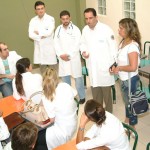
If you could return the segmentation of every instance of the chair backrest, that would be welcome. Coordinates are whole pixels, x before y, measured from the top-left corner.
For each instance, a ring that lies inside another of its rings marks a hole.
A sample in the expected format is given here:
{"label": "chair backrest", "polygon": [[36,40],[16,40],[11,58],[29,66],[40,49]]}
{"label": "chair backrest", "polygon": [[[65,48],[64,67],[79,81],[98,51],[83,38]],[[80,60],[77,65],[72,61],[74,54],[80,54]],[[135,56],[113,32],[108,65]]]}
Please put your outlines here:
{"label": "chair backrest", "polygon": [[150,141],[147,145],[146,150],[150,150]]}
{"label": "chair backrest", "polygon": [[136,150],[136,148],[138,140],[138,135],[136,131],[130,126],[124,123],[122,123],[128,136],[128,140],[130,141],[132,133],[134,136],[134,138],[131,138],[134,140],[132,150]]}
{"label": "chair backrest", "polygon": [[150,55],[150,41],[146,41],[144,44],[144,54],[148,55],[148,59]]}
{"label": "chair backrest", "polygon": [[76,97],[75,99],[74,97],[74,99],[77,104],[77,114],[78,116],[79,106],[79,102]]}

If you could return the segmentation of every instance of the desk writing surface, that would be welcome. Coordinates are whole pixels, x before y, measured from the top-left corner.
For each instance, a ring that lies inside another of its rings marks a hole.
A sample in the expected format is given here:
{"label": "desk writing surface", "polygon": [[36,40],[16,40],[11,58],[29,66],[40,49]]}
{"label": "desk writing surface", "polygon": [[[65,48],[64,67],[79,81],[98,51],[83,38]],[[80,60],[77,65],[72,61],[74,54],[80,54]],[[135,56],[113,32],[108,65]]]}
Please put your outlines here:
{"label": "desk writing surface", "polygon": [[142,67],[138,69],[140,71],[138,72],[149,74],[150,76],[150,65],[144,67]]}
{"label": "desk writing surface", "polygon": [[17,112],[21,111],[21,107],[24,101],[25,100],[20,99],[22,100],[16,100],[12,97],[14,96],[10,96],[0,99],[0,108],[3,112],[3,117],[9,116],[7,115],[14,113],[12,112]]}
{"label": "desk writing surface", "polygon": [[54,150],[77,150],[76,145],[76,140],[74,139],[68,142],[53,149]]}

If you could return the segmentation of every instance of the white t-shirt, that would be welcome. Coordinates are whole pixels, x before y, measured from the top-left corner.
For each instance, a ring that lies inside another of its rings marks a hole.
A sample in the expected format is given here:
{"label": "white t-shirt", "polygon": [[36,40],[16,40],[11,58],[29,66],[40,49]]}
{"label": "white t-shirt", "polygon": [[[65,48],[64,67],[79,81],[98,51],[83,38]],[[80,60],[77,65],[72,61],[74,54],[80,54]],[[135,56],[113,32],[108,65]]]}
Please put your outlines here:
{"label": "white t-shirt", "polygon": [[112,150],[130,150],[129,146],[129,142],[126,134],[122,124],[119,120],[119,119],[115,117],[115,116],[110,113],[106,111],[106,119],[104,123],[100,126],[98,126],[95,124],[93,125],[89,131],[88,130],[85,136],[86,137],[90,138],[90,140],[83,141],[77,144],[76,146],[78,150],[85,150],[95,148],[101,146],[106,146]]}
{"label": "white t-shirt", "polygon": [[[125,66],[129,64],[128,54],[134,52],[138,52],[136,53],[140,54],[139,47],[138,43],[137,42],[133,42],[127,45],[121,49],[121,48],[119,49],[118,54],[117,60],[118,66]],[[119,72],[119,76],[122,81],[128,80],[128,72],[120,71]],[[137,69],[135,72],[130,72],[130,77],[132,77],[138,74],[138,66]],[[140,57],[138,57],[138,65],[140,62]]]}
{"label": "white t-shirt", "polygon": [[66,83],[59,83],[56,89],[55,94],[53,101],[49,100],[44,96],[42,98],[43,103],[46,111],[47,112],[49,117],[51,118],[55,118],[55,120],[54,125],[51,126],[47,128],[46,133],[46,140],[48,148],[50,150],[60,145],[65,143],[72,138],[77,126],[77,116],[76,112],[77,108],[77,105],[74,99],[74,97],[76,94],[75,90],[69,85]]}
{"label": "white t-shirt", "polygon": [[[26,95],[20,96],[20,95],[17,91],[15,81],[16,80],[14,77],[13,82],[13,97],[17,100],[21,99],[21,98],[25,100],[29,100],[30,96],[34,93],[40,91],[42,91],[42,76],[39,74],[33,74],[30,72],[26,72],[21,74],[22,76],[22,82],[25,94]],[[41,101],[41,97],[38,97],[37,99],[37,96],[35,102],[33,98],[33,100],[35,103],[39,103]]]}

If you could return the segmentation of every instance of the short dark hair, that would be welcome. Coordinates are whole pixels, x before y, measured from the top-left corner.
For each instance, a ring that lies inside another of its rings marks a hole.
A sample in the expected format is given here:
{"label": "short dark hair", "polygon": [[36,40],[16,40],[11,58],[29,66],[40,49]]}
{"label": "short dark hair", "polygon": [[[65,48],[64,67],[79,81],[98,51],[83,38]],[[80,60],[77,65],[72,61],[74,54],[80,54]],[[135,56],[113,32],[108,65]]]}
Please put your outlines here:
{"label": "short dark hair", "polygon": [[[0,45],[6,45],[4,42],[0,42]],[[0,47],[0,52],[2,52],[1,46]]]}
{"label": "short dark hair", "polygon": [[92,99],[90,100],[88,100],[85,105],[84,110],[85,115],[92,121],[96,123],[97,125],[101,125],[105,120],[106,119],[105,110],[100,103]]}
{"label": "short dark hair", "polygon": [[69,11],[65,10],[64,10],[60,12],[60,18],[63,16],[68,15],[70,18],[70,14]]}
{"label": "short dark hair", "polygon": [[37,139],[38,129],[34,124],[30,122],[25,122],[27,123],[24,123],[18,126],[13,130],[12,135],[11,142],[11,146],[13,150],[32,150],[34,145],[35,144]]}
{"label": "short dark hair", "polygon": [[34,6],[35,10],[37,6],[42,5],[45,7],[45,6],[44,2],[40,1],[36,1]]}
{"label": "short dark hair", "polygon": [[88,8],[84,10],[84,14],[90,12],[91,12],[94,14],[92,15],[96,17],[97,15],[96,10],[93,8]]}

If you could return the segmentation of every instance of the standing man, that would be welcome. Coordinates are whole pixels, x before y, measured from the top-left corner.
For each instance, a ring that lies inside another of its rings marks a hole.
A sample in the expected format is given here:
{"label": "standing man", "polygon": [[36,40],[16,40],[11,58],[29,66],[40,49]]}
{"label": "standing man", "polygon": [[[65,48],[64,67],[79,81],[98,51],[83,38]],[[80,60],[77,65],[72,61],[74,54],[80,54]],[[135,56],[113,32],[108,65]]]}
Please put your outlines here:
{"label": "standing man", "polygon": [[14,51],[9,52],[8,47],[5,43],[1,42],[0,43],[0,92],[2,93],[3,97],[5,97],[9,96],[13,94],[12,83],[12,81],[16,74],[16,62],[22,57],[19,55]]}
{"label": "standing man", "polygon": [[87,67],[89,72],[90,82],[92,90],[93,99],[97,100],[98,101],[103,105],[103,99],[105,103],[105,109],[110,112],[112,113],[113,108],[112,107],[111,86],[115,84],[114,77],[114,76],[109,73],[109,69],[112,64],[114,63],[114,59],[116,56],[116,43],[114,39],[114,35],[112,30],[111,29],[111,28],[104,24],[99,22],[98,19],[96,12],[94,8],[88,8],[84,11],[84,15],[85,19],[87,25],[83,28],[81,40],[81,48],[80,46],[82,56],[86,59]]}
{"label": "standing man", "polygon": [[65,10],[60,13],[60,19],[62,23],[60,26],[58,26],[55,32],[55,35],[54,40],[56,52],[59,60],[59,76],[62,77],[62,80],[70,85],[71,85],[71,76],[75,79],[75,83],[78,94],[80,99],[79,103],[82,104],[85,102],[85,95],[84,84],[82,74],[81,60],[80,57],[79,47],[81,35],[81,33],[78,27],[74,25],[71,21],[70,13],[67,11]]}
{"label": "standing man", "polygon": [[50,67],[55,68],[57,63],[56,54],[54,49],[53,38],[55,25],[55,21],[53,17],[45,13],[45,4],[41,1],[37,1],[34,6],[35,10],[35,13],[38,15],[31,19],[31,20],[29,24],[29,37],[34,40],[34,64],[40,64],[41,73],[42,72],[43,72],[48,65],[50,65]]}

